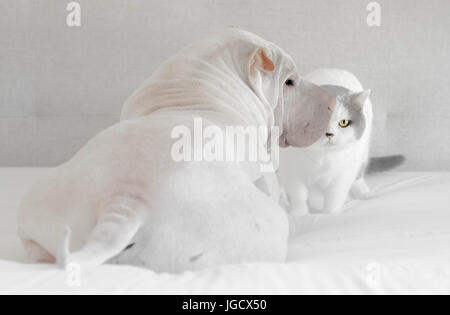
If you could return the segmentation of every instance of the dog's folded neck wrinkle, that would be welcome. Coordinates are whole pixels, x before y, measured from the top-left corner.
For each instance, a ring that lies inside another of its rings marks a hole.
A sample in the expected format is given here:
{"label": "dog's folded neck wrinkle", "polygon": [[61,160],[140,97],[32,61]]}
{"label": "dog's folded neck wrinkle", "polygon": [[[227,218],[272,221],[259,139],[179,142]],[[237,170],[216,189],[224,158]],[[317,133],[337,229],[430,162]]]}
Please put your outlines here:
{"label": "dog's folded neck wrinkle", "polygon": [[133,243],[129,245],[123,250],[126,251],[132,249],[136,244],[137,243]]}
{"label": "dog's folded neck wrinkle", "polygon": [[[245,76],[243,69],[239,68],[233,58],[229,58],[234,61],[230,63],[225,62],[222,55],[219,62],[214,64],[208,64],[207,66],[211,71],[206,75],[216,74],[220,74],[219,76],[215,76],[214,79],[218,80],[218,83],[223,84],[229,88],[220,91],[220,93],[226,93],[231,101],[232,99],[235,106],[231,106],[232,110],[242,116],[243,120],[247,122],[251,120],[253,124],[271,126],[274,118],[270,116],[274,115],[270,105],[259,97],[250,88]],[[242,95],[246,95],[248,98],[242,98]]]}
{"label": "dog's folded neck wrinkle", "polygon": [[[231,113],[246,125],[265,125],[270,126],[274,118],[271,117],[270,106],[261,101],[248,87],[243,80],[237,80],[235,74],[227,74],[225,71],[222,76],[217,77],[214,72],[210,73],[201,73],[202,78],[196,78],[198,85],[191,86],[191,97],[204,100],[204,105],[194,103],[178,105],[177,100],[178,100],[177,93],[172,92],[164,94],[165,88],[171,89],[171,87],[161,87],[158,91],[159,95],[148,94],[147,105],[141,111],[139,116],[146,116],[158,111],[171,110],[183,110],[218,111],[216,112],[225,111]],[[166,104],[162,107],[159,99],[166,99]],[[185,89],[180,89],[181,94],[187,93]],[[181,80],[192,81],[185,78]],[[228,88],[222,89],[221,87],[225,86]],[[203,92],[206,89],[208,93]]]}
{"label": "dog's folded neck wrinkle", "polygon": [[[185,109],[189,110],[206,109],[204,105],[192,103],[196,100],[205,104],[211,103],[211,109],[220,110],[226,110],[238,116],[244,121],[244,125],[266,126],[270,128],[274,125],[273,108],[267,104],[250,88],[248,80],[248,70],[247,63],[242,62],[243,56],[234,48],[248,46],[248,38],[243,39],[239,37],[233,40],[226,37],[224,42],[213,40],[206,40],[180,53],[167,61],[147,84],[134,93],[134,98],[127,103],[124,119],[128,118],[126,112],[132,113],[134,117],[148,115],[163,108],[180,110]],[[180,104],[180,100],[186,99],[186,93],[189,97],[188,101],[182,104],[188,106],[174,106]],[[179,94],[173,88],[177,86],[181,86]],[[174,69],[181,69],[175,72]]]}

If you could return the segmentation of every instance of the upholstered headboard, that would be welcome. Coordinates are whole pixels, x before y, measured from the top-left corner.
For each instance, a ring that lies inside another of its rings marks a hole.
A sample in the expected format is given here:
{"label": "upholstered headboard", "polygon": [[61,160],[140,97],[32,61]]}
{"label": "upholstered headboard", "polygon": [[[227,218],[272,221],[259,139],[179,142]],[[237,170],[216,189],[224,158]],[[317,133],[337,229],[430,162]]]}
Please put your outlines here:
{"label": "upholstered headboard", "polygon": [[161,62],[188,43],[227,25],[239,26],[277,43],[294,57],[303,73],[322,67],[344,68],[356,74],[365,86],[372,89],[376,117],[373,151],[374,155],[402,153],[409,159],[403,170],[450,171],[450,65],[448,61],[450,54],[450,0],[381,0],[368,6],[371,1],[355,0],[245,0],[167,0],[114,0],[102,1],[78,0],[81,7],[81,27],[69,27],[66,23],[68,1],[1,0],[0,8],[0,166],[47,166],[56,165],[68,159],[94,134],[117,121],[121,107],[128,95],[150,75]]}

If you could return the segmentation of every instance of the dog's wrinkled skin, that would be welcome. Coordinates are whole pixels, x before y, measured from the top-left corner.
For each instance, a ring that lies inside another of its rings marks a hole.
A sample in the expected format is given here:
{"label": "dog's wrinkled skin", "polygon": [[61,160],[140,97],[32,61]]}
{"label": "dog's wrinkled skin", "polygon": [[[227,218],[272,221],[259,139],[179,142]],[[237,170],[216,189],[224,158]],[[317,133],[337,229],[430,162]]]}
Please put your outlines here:
{"label": "dog's wrinkled skin", "polygon": [[[190,46],[164,64],[154,76],[126,102],[122,115],[122,122],[100,133],[68,162],[53,170],[27,193],[21,206],[19,220],[19,232],[32,262],[58,262],[62,265],[73,262],[84,264],[101,264],[107,262],[136,265],[162,272],[175,272],[198,269],[220,264],[263,261],[282,262],[286,256],[288,232],[288,222],[283,210],[252,183],[260,177],[258,165],[227,162],[174,162],[171,156],[171,147],[175,140],[169,137],[175,126],[187,126],[193,129],[193,119],[201,116],[204,125],[233,126],[283,126],[283,143],[306,146],[313,143],[325,132],[330,116],[329,108],[333,100],[331,96],[314,86],[305,87],[298,78],[293,60],[278,47],[252,34],[236,29],[229,29],[221,34]],[[305,95],[323,93],[326,102],[319,104],[306,103],[297,108],[298,94],[303,88]],[[297,120],[304,126],[297,136],[292,130]],[[295,84],[285,85],[287,79],[293,80]]]}

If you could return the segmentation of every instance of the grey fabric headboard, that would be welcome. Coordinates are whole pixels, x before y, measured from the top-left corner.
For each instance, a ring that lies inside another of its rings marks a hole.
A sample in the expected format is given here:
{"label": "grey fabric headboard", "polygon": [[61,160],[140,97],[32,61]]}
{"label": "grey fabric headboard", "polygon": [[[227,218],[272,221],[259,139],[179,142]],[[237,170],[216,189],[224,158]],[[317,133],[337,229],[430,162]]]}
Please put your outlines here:
{"label": "grey fabric headboard", "polygon": [[381,26],[370,27],[367,23],[367,5],[372,1],[350,0],[341,1],[323,0],[229,0],[225,1],[209,0],[78,0],[81,7],[81,27],[69,27],[66,23],[68,1],[1,0],[0,8],[0,166],[53,166],[67,160],[92,136],[118,120],[121,107],[127,96],[151,74],[160,63],[188,43],[225,26],[232,25],[247,29],[277,43],[294,57],[303,73],[322,67],[344,68],[356,74],[367,88],[372,88],[376,119],[373,143],[373,155],[403,153],[409,158],[402,170],[427,171],[450,171],[450,64],[448,60],[450,53],[450,0],[380,0]]}

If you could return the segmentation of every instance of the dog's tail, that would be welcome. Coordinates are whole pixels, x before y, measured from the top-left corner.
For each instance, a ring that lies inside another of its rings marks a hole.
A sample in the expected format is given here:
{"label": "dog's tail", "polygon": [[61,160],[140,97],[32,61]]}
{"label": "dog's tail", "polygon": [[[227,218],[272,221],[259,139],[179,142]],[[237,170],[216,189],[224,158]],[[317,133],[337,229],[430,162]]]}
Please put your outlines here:
{"label": "dog's tail", "polygon": [[126,200],[118,198],[107,205],[102,216],[98,218],[97,223],[91,233],[83,247],[78,251],[74,252],[70,252],[70,246],[72,233],[72,229],[68,226],[64,227],[61,239],[57,249],[56,260],[58,266],[65,269],[72,263],[87,265],[101,265],[122,252],[127,247],[140,228],[143,221],[140,212],[130,207]]}
{"label": "dog's tail", "polygon": [[407,158],[403,155],[393,155],[391,156],[371,158],[368,165],[366,170],[366,174],[370,174],[389,171],[396,168],[405,163],[406,159]]}

